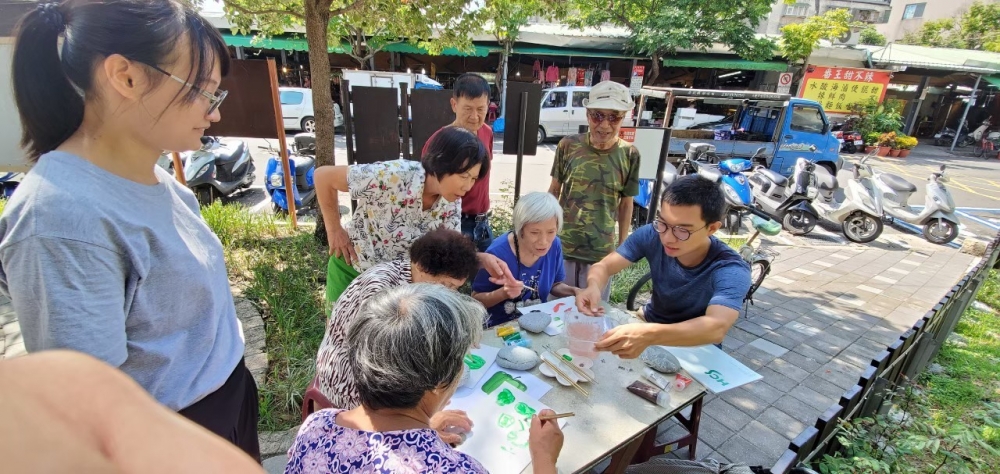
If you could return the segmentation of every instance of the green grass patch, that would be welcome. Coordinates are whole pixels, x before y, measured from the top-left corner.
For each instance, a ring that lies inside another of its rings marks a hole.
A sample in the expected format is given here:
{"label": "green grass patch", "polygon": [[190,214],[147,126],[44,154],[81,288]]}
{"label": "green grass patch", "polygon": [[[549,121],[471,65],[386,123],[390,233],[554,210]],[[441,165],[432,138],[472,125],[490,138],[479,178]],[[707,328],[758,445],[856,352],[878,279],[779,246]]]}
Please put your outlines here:
{"label": "green grass patch", "polygon": [[244,207],[216,203],[201,210],[206,221],[224,244],[230,280],[235,288],[260,308],[264,318],[269,367],[263,384],[259,389],[260,412],[259,429],[264,431],[285,430],[299,424],[301,399],[315,372],[315,358],[325,330],[324,298],[323,289],[327,259],[325,248],[318,244],[312,234],[312,227],[306,226],[297,231],[269,214],[254,214]]}

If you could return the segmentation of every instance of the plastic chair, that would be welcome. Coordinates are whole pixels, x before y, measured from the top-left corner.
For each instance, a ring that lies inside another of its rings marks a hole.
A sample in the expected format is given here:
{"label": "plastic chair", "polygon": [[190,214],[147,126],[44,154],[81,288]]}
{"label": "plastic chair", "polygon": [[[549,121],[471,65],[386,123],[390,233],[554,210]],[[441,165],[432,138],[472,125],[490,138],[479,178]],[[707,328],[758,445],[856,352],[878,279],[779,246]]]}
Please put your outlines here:
{"label": "plastic chair", "polygon": [[315,377],[308,387],[303,398],[302,407],[302,414],[301,418],[304,422],[308,416],[314,412],[322,409],[334,407],[331,403],[320,390],[317,379]]}

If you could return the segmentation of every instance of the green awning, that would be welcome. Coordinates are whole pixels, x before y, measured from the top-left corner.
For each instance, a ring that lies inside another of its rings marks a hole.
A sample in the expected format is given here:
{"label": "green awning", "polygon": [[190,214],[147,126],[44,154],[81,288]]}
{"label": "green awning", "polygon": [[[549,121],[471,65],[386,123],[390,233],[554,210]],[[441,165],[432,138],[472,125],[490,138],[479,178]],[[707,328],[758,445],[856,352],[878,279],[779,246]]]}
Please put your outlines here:
{"label": "green awning", "polygon": [[[223,39],[228,46],[293,51],[308,51],[308,45],[305,37],[281,37],[261,38],[256,41],[254,36],[229,34],[223,34]],[[347,53],[348,47],[341,45],[333,45],[328,47],[328,51],[332,53]]]}
{"label": "green awning", "polygon": [[540,56],[566,56],[586,58],[632,59],[647,59],[642,56],[629,55],[621,51],[599,50],[591,49],[569,48],[529,45],[515,45],[513,49],[513,53]]}
{"label": "green awning", "polygon": [[983,76],[983,79],[991,85],[1000,88],[1000,76]]}
{"label": "green awning", "polygon": [[684,67],[725,69],[734,70],[749,70],[787,72],[787,63],[780,61],[751,61],[732,56],[694,55],[688,55],[674,57],[664,58],[663,63],[664,67]]}
{"label": "green awning", "polygon": [[[445,48],[440,55],[451,56],[464,56],[485,57],[494,52],[498,52],[502,49],[498,46],[490,46],[474,45],[474,50],[471,52],[464,52],[456,48]],[[384,49],[385,51],[401,53],[428,55],[428,51],[422,48],[406,43],[396,43],[388,45]]]}

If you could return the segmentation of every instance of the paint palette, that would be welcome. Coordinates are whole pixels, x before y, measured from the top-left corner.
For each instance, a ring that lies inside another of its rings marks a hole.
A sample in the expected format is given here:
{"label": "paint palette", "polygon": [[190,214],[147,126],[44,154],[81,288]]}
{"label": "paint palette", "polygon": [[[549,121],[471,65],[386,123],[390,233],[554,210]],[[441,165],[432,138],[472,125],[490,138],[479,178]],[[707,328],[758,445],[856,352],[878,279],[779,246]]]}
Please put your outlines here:
{"label": "paint palette", "polygon": [[[581,370],[590,377],[596,379],[593,370],[592,372],[593,362],[591,359],[584,357],[571,355],[567,349],[563,348],[555,351],[555,356],[551,353],[547,352],[542,354],[542,358],[555,364],[562,373],[571,378],[573,382],[580,383],[590,382],[590,381],[568,366],[573,365]],[[555,378],[561,385],[568,386],[573,385],[570,381],[558,374],[547,365],[543,363],[539,366],[539,370],[544,376]]]}

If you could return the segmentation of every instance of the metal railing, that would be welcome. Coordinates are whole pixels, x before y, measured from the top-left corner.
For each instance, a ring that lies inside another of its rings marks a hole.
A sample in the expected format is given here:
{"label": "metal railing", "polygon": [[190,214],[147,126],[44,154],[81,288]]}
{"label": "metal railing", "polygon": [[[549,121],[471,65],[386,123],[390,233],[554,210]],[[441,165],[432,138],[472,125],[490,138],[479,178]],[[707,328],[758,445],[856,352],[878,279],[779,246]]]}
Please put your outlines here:
{"label": "metal railing", "polygon": [[1000,254],[1000,232],[988,246],[981,261],[971,270],[929,311],[908,330],[872,360],[855,385],[841,396],[840,400],[825,411],[812,426],[807,428],[791,441],[787,449],[771,469],[772,474],[788,474],[795,466],[817,463],[827,454],[832,455],[840,451],[841,446],[836,437],[841,422],[859,417],[869,417],[887,412],[891,404],[886,401],[887,392],[900,388],[904,380],[911,380],[921,373],[930,361],[935,357],[989,275]]}

